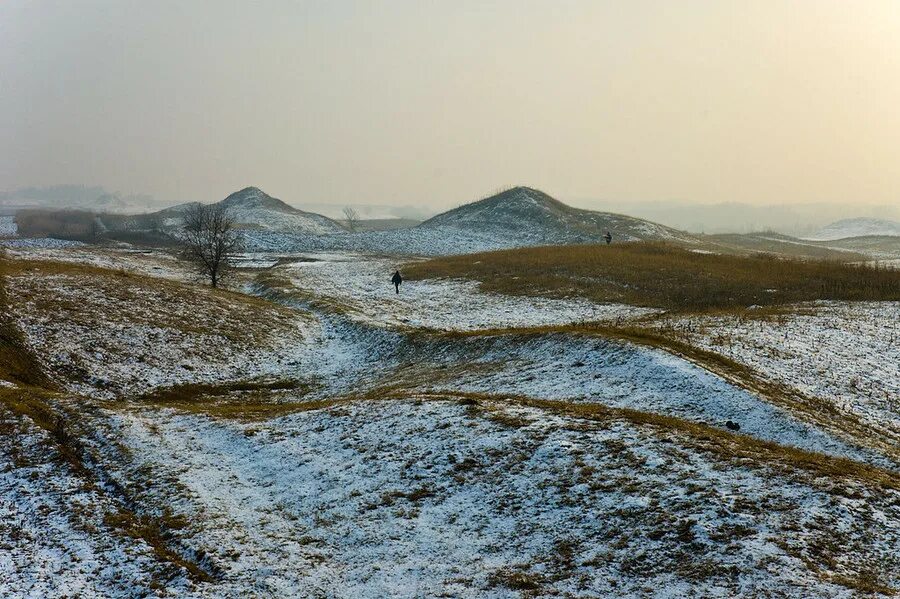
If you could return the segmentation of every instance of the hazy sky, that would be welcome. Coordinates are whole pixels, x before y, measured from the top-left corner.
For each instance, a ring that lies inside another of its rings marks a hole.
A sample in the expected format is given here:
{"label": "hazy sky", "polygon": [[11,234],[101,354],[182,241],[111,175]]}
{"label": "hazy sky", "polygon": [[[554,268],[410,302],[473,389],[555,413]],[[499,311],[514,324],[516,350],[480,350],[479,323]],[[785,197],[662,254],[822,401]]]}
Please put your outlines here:
{"label": "hazy sky", "polygon": [[455,205],[509,184],[528,184],[561,198],[584,197],[630,200],[681,199],[693,201],[900,203],[900,1],[725,1],[618,1],[400,2],[165,0],[1,0],[0,5],[0,189],[60,183],[96,184],[127,193],[147,192],[161,199],[214,201],[243,186],[255,185],[290,202],[410,204],[437,207]]}

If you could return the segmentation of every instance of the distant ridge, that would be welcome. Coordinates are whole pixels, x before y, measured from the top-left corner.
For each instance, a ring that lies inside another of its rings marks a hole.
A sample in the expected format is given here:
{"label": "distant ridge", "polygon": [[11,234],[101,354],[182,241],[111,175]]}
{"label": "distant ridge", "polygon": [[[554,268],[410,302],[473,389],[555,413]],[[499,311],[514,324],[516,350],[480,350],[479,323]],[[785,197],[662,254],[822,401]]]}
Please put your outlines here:
{"label": "distant ridge", "polygon": [[128,195],[117,192],[110,192],[100,186],[68,185],[57,185],[48,187],[33,187],[7,191],[0,191],[0,210],[11,212],[21,209],[37,209],[60,210],[71,209],[86,210],[103,213],[130,214],[146,212],[150,210],[157,210],[163,205],[147,195],[135,194]]}
{"label": "distant ridge", "polygon": [[885,219],[869,218],[851,218],[837,221],[826,226],[806,238],[810,240],[821,241],[831,241],[855,237],[872,236],[900,236],[900,222]]}

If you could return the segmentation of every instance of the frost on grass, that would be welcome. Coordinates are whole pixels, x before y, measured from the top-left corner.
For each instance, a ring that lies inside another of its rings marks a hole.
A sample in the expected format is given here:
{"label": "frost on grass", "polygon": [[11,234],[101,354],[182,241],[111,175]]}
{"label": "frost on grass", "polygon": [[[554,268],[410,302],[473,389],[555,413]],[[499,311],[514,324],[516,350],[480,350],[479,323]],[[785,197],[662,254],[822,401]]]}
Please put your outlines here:
{"label": "frost on grass", "polygon": [[163,572],[148,546],[106,527],[104,516],[115,509],[104,495],[91,487],[59,460],[47,435],[23,417],[10,414],[0,403],[0,597],[142,597],[165,582],[174,593],[184,588],[185,580]]}
{"label": "frost on grass", "polygon": [[34,260],[61,263],[79,264],[115,270],[123,270],[147,276],[183,281],[195,281],[200,280],[189,264],[179,260],[175,253],[163,250],[140,249],[124,247],[115,248],[91,246],[82,244],[71,246],[28,246],[8,248],[6,252],[9,257],[20,260]]}
{"label": "frost on grass", "polygon": [[538,297],[510,296],[480,292],[476,282],[451,280],[403,282],[397,295],[390,281],[393,271],[400,266],[395,261],[347,255],[319,255],[317,261],[294,263],[279,272],[289,277],[292,284],[310,296],[337,305],[348,317],[360,322],[390,327],[410,327],[443,330],[466,330],[547,325],[586,321],[616,321],[648,314],[650,310],[616,304],[599,304],[575,298],[564,300]]}
{"label": "frost on grass", "polygon": [[[708,451],[699,440],[616,421],[589,422],[516,406],[410,400],[355,403],[249,425],[148,410],[121,416],[118,434],[153,474],[160,498],[186,514],[196,514],[189,542],[210,555],[224,575],[216,587],[197,590],[210,596],[236,597],[247,591],[280,596],[400,597],[417,596],[514,597],[526,590],[536,596],[647,596],[717,596],[758,595],[840,597],[900,585],[897,545],[900,541],[900,495],[849,481],[818,480],[798,472],[776,472]],[[168,492],[175,487],[184,489],[176,498]]]}
{"label": "frost on grass", "polygon": [[661,320],[659,325],[687,339],[692,343],[719,353],[751,367],[768,378],[786,384],[804,393],[832,403],[841,410],[860,418],[873,429],[873,434],[887,435],[900,442],[900,302],[855,303],[821,302],[814,304],[795,306],[789,310],[769,316],[696,316]]}
{"label": "frost on grass", "polygon": [[[864,459],[821,432],[680,358],[655,350],[575,335],[519,335],[485,338],[416,329],[467,330],[639,316],[641,311],[562,300],[494,297],[458,280],[405,284],[397,297],[389,283],[393,262],[335,255],[271,270],[273,275],[290,274],[290,290],[316,307],[312,312],[275,306],[252,298],[97,268],[123,255],[60,249],[77,264],[59,264],[55,250],[34,250],[48,261],[13,270],[7,280],[12,310],[27,340],[54,377],[85,396],[73,400],[88,421],[93,466],[133,492],[134,513],[155,514],[167,510],[189,526],[177,530],[172,544],[208,561],[214,582],[192,582],[177,574],[164,582],[176,597],[641,596],[859,596],[900,587],[900,496],[884,480],[831,471],[791,462],[789,451],[729,453],[711,429],[641,424],[612,414],[590,420],[558,415],[585,402],[641,410],[714,424],[737,419],[746,434],[787,445]],[[0,595],[144,597],[157,593],[159,562],[149,559],[143,546],[110,533],[98,515],[74,525],[83,510],[102,515],[106,500],[44,457],[53,445],[18,418],[12,443],[0,446],[0,511],[13,526],[1,524]],[[180,383],[220,382],[266,375],[320,379],[312,398],[338,402],[330,408],[296,412],[310,396],[283,390],[288,415],[242,423],[211,409],[208,416],[134,403],[93,401]],[[887,320],[896,319],[896,304],[878,304],[861,314],[878,317],[848,337],[854,349],[838,348],[841,336],[792,323],[805,348],[827,347],[845,378],[870,351],[888,359],[896,354]],[[738,360],[758,355],[759,364],[816,393],[846,392],[845,381],[805,379],[808,356],[781,357],[749,342]],[[441,390],[525,395],[555,403],[478,399],[444,401]],[[894,393],[897,370],[871,358],[869,388]],[[713,332],[693,320],[684,333],[713,347]],[[748,324],[732,317],[703,317],[726,330]],[[141,272],[156,259],[125,256],[128,270]],[[379,402],[358,399],[373,389],[390,389]],[[847,406],[868,406],[865,394],[851,394]],[[258,268],[271,264],[255,256],[247,261]],[[879,424],[893,412],[880,408]],[[161,275],[179,278],[176,266]]]}
{"label": "frost on grass", "polygon": [[108,397],[142,393],[154,387],[282,374],[292,369],[321,334],[314,321],[302,312],[270,305],[244,296],[108,271],[67,271],[65,265],[48,270],[34,269],[9,277],[7,284],[14,313],[30,347],[40,355],[52,374],[74,391]]}
{"label": "frost on grass", "polygon": [[742,433],[761,439],[807,450],[883,464],[887,463],[882,456],[853,447],[746,390],[731,384],[698,366],[660,350],[617,341],[560,334],[524,338],[501,337],[481,342],[481,349],[469,343],[460,359],[470,361],[476,366],[446,379],[423,385],[442,389],[518,395],[536,398],[599,404],[667,415],[722,427],[730,420],[739,423]]}

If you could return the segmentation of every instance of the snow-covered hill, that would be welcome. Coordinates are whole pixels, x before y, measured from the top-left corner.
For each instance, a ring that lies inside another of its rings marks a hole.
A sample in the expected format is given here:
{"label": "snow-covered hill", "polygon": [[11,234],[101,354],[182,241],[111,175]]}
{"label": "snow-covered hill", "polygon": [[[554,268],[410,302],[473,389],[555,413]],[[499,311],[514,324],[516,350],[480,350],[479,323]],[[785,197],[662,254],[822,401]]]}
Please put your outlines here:
{"label": "snow-covered hill", "polygon": [[[281,200],[268,195],[257,187],[247,187],[228,196],[218,204],[226,206],[241,228],[277,232],[319,235],[346,232],[337,222],[319,214],[302,211],[287,204]],[[162,223],[168,227],[180,225],[183,212],[193,204],[182,204],[157,213]]]}
{"label": "snow-covered hill", "polygon": [[826,226],[811,235],[806,239],[821,241],[829,241],[854,237],[871,236],[900,236],[900,222],[885,219],[867,218],[851,218],[837,221]]}
{"label": "snow-covered hill", "polygon": [[511,238],[519,241],[518,245],[527,245],[520,242],[533,240],[538,243],[590,241],[599,239],[608,231],[617,240],[669,239],[686,237],[682,232],[648,221],[623,215],[573,208],[536,189],[519,186],[472,203],[464,205],[433,217],[420,225],[420,229],[459,229],[480,234],[489,233],[501,238]]}
{"label": "snow-covered hill", "polygon": [[344,232],[342,227],[334,221],[324,216],[314,213],[301,211],[267,194],[255,187],[248,187],[232,194],[219,203],[228,207],[242,225],[260,228],[267,230],[317,234]]}
{"label": "snow-covered hill", "polygon": [[312,236],[299,236],[268,231],[249,231],[244,235],[247,249],[254,251],[346,251],[365,252],[372,251],[409,255],[439,255],[460,254],[528,246],[600,242],[608,230],[616,242],[650,239],[691,240],[689,234],[648,221],[623,215],[572,208],[540,191],[526,187],[517,187],[482,200],[464,205],[436,216],[415,227],[386,231],[368,231],[352,234]]}

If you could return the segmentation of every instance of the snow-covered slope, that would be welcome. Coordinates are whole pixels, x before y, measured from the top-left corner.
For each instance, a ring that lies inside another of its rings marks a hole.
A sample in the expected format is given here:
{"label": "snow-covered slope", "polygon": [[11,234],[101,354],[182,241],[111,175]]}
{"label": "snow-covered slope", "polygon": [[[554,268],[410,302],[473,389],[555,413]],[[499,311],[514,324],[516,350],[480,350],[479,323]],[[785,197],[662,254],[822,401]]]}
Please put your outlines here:
{"label": "snow-covered slope", "polygon": [[420,225],[422,229],[438,229],[449,228],[491,233],[499,237],[513,237],[517,239],[534,239],[541,242],[595,241],[609,231],[614,239],[623,240],[650,239],[668,239],[686,237],[682,232],[651,222],[623,215],[573,208],[538,190],[526,187],[516,187],[479,201],[464,205],[431,218]]}
{"label": "snow-covered slope", "polygon": [[336,233],[345,231],[340,225],[324,216],[314,213],[301,211],[288,205],[282,201],[272,197],[255,187],[248,187],[232,194],[219,203],[229,208],[241,224],[268,230],[318,234]]}
{"label": "snow-covered slope", "polygon": [[[23,352],[30,350],[58,387],[42,390],[0,383],[0,453],[0,597],[88,596],[210,598],[275,597],[446,597],[511,599],[525,597],[853,597],[894,595],[900,584],[900,500],[896,463],[880,448],[859,445],[830,429],[866,411],[866,426],[896,414],[895,304],[824,307],[824,312],[755,322],[720,315],[672,315],[668,328],[679,328],[719,352],[723,334],[739,336],[726,354],[817,395],[846,394],[848,410],[824,410],[812,419],[796,408],[660,349],[573,331],[490,331],[500,326],[576,321],[585,314],[579,301],[495,297],[461,281],[405,282],[397,295],[389,284],[392,262],[358,256],[301,256],[248,277],[246,288],[272,301],[186,285],[178,262],[160,255],[87,247],[70,250],[15,250],[7,253],[2,282]],[[861,428],[866,438],[888,431],[889,423]],[[740,423],[740,435],[728,431],[727,419]],[[842,378],[815,376],[824,367]],[[625,317],[628,307],[610,306]]]}
{"label": "snow-covered slope", "polygon": [[285,252],[330,251],[376,252],[406,255],[450,255],[528,246],[600,242],[608,230],[616,242],[648,239],[691,240],[689,234],[654,223],[629,216],[573,208],[535,189],[524,187],[516,187],[488,198],[459,207],[434,217],[413,228],[384,231],[367,231],[358,233],[315,236],[300,236],[268,230],[247,231],[244,238],[247,250]]}
{"label": "snow-covered slope", "polygon": [[841,220],[830,224],[806,238],[811,240],[828,241],[854,237],[869,236],[900,236],[900,222],[891,220],[871,218],[853,218]]}
{"label": "snow-covered slope", "polygon": [[[345,232],[345,229],[336,222],[319,214],[301,211],[276,198],[272,197],[256,187],[247,187],[230,195],[217,204],[226,206],[242,228],[278,232],[320,235]],[[188,203],[175,206],[157,213],[164,226],[179,226],[185,209],[195,204]]]}

